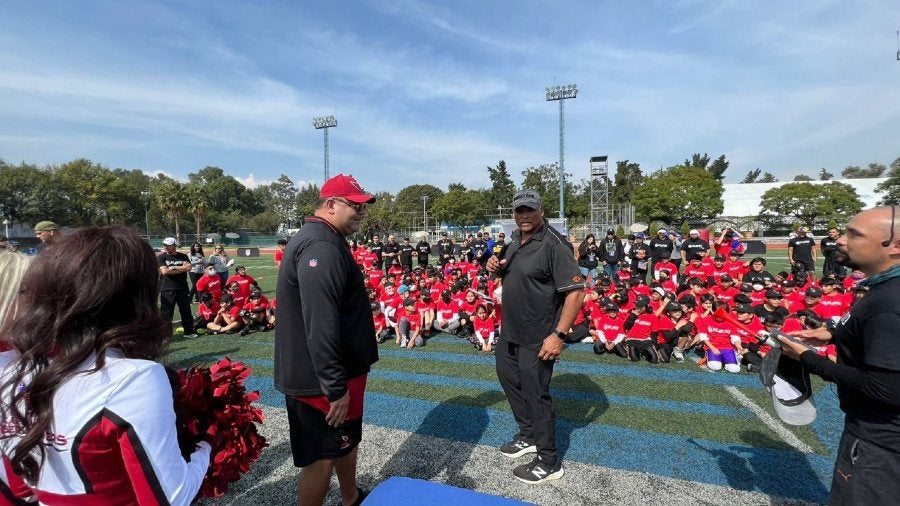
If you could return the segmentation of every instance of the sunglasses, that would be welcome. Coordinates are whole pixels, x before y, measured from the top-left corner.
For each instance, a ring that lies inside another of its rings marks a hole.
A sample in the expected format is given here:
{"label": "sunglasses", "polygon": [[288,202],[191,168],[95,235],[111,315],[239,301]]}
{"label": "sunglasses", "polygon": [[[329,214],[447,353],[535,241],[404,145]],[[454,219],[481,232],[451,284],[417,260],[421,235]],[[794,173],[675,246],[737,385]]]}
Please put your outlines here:
{"label": "sunglasses", "polygon": [[334,201],[344,204],[353,209],[356,213],[360,213],[367,209],[367,203],[354,203],[341,198],[333,198]]}

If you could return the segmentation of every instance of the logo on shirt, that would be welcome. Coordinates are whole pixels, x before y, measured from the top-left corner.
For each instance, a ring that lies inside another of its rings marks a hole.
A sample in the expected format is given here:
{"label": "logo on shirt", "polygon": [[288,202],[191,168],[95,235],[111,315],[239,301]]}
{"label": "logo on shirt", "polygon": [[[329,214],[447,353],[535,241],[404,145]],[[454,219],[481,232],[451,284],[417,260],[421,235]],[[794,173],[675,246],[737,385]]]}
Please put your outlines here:
{"label": "logo on shirt", "polygon": [[316,267],[318,263],[317,259],[313,258],[314,259],[310,259],[308,264],[310,268],[311,267]]}
{"label": "logo on shirt", "polygon": [[579,276],[573,276],[572,280],[573,280],[574,283],[578,283],[583,279]]}

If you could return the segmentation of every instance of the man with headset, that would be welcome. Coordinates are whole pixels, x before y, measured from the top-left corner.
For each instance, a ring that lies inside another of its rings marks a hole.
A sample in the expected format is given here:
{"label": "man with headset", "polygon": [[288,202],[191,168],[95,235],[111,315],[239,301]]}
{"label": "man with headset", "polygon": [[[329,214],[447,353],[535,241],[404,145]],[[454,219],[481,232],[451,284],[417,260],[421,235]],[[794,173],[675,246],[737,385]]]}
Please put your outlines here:
{"label": "man with headset", "polygon": [[844,234],[837,241],[836,261],[863,272],[868,276],[860,284],[869,288],[868,294],[853,306],[850,312],[829,328],[799,331],[791,333],[819,344],[829,340],[837,346],[839,360],[835,364],[799,343],[780,337],[785,355],[799,360],[812,372],[835,384],[841,408],[846,415],[832,482],[831,504],[888,504],[900,498],[900,339],[897,334],[900,323],[900,234],[896,206],[883,206],[861,212],[851,219]]}

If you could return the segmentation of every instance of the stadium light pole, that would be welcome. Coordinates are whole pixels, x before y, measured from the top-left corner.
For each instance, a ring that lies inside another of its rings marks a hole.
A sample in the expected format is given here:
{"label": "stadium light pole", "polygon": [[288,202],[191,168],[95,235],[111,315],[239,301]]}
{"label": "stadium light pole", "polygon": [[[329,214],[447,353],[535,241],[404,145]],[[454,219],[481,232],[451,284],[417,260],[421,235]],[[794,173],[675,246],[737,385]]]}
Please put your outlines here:
{"label": "stadium light pole", "polygon": [[546,101],[559,101],[559,203],[559,218],[564,220],[564,198],[565,184],[564,161],[564,100],[576,98],[578,90],[576,83],[570,85],[547,87],[545,91],[546,97]]}
{"label": "stadium light pole", "polygon": [[429,197],[428,195],[422,195],[423,205],[423,229],[426,234],[426,237],[428,237],[427,217],[426,210],[426,203]]}
{"label": "stadium light pole", "polygon": [[328,129],[330,128],[337,127],[337,123],[336,118],[332,115],[329,116],[313,117],[313,125],[316,129],[320,129],[324,131],[324,180],[327,181],[329,177],[329,146]]}

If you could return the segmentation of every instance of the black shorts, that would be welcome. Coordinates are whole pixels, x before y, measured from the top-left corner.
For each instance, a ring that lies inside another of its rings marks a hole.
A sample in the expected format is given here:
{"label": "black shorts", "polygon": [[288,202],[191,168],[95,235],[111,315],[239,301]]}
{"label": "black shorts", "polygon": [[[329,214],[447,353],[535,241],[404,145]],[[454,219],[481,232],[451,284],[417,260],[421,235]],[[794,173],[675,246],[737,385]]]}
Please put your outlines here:
{"label": "black shorts", "polygon": [[794,262],[795,262],[793,268],[794,272],[815,272],[815,266],[811,259],[796,259],[795,257]]}
{"label": "black shorts", "polygon": [[329,426],[325,420],[325,413],[309,405],[290,396],[285,396],[288,417],[291,448],[295,467],[305,467],[319,460],[340,458],[350,453],[361,442],[362,426],[362,418],[346,422],[338,427]]}

